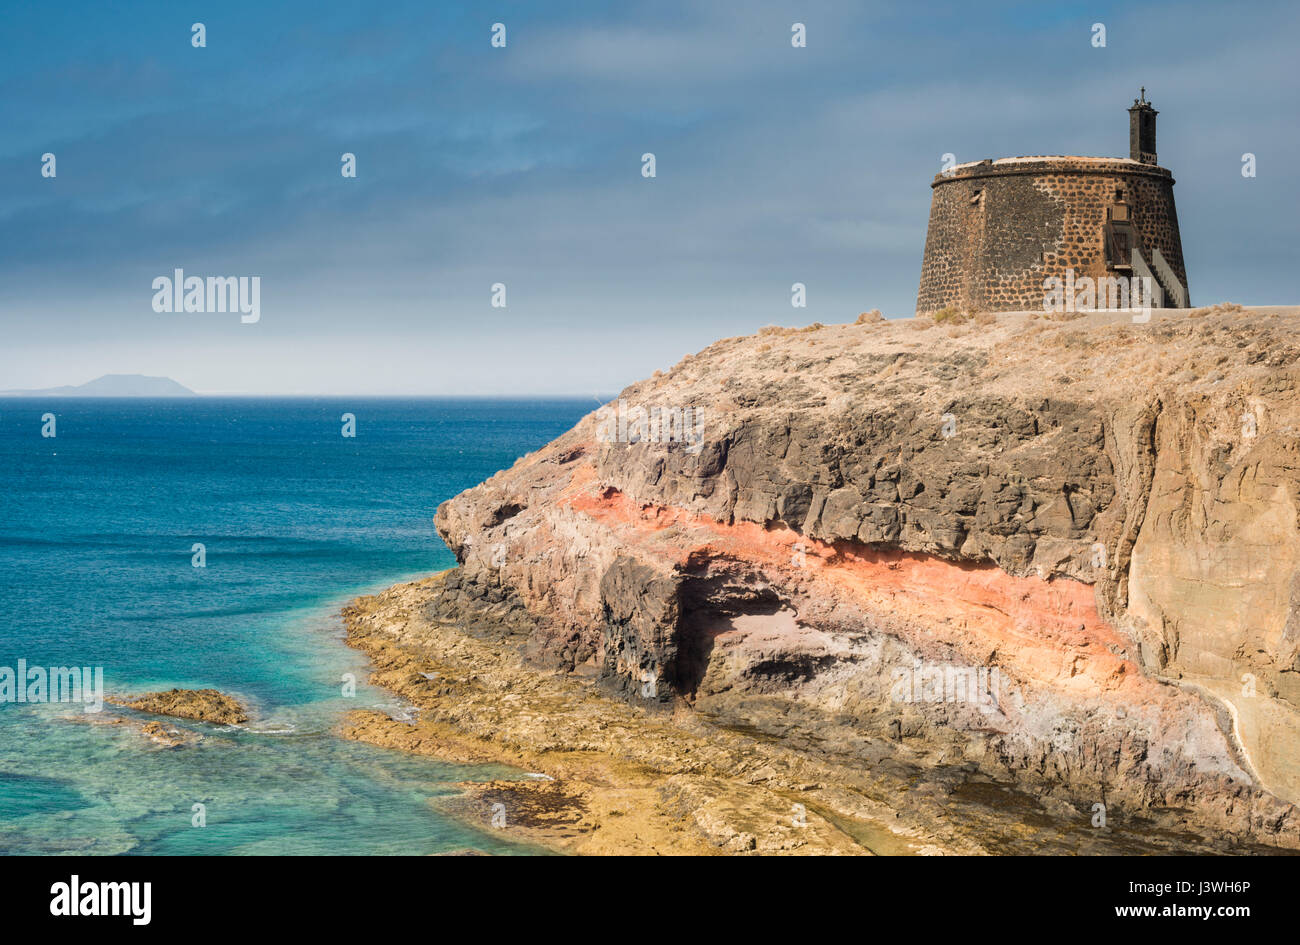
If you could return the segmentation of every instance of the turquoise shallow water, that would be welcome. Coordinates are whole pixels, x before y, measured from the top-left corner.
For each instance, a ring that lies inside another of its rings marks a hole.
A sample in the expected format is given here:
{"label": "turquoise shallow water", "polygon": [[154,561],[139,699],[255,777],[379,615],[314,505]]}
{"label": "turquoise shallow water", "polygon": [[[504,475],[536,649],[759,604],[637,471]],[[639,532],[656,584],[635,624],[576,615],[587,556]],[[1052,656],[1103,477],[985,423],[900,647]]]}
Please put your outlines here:
{"label": "turquoise shallow water", "polygon": [[[203,735],[197,743],[167,750],[76,705],[0,703],[0,851],[11,853],[347,854],[430,853],[472,847],[496,853],[531,852],[492,832],[440,818],[428,801],[452,790],[449,782],[513,774],[502,769],[454,766],[344,741],[330,734],[343,711],[374,705],[401,712],[391,695],[364,685],[364,660],[343,645],[338,609],[347,598],[454,564],[431,525],[436,505],[554,438],[596,405],[594,401],[274,400],[206,399],[180,401],[0,400],[0,666],[103,666],[107,692],[211,686],[243,696],[256,708],[256,720],[240,731],[180,723]],[[360,682],[354,698],[343,697],[341,677],[351,671]],[[356,438],[341,436],[343,413],[356,415]],[[56,414],[56,437],[40,436],[45,412]],[[192,567],[193,544],[206,545],[206,568]],[[195,803],[206,805],[206,827],[191,826]]]}

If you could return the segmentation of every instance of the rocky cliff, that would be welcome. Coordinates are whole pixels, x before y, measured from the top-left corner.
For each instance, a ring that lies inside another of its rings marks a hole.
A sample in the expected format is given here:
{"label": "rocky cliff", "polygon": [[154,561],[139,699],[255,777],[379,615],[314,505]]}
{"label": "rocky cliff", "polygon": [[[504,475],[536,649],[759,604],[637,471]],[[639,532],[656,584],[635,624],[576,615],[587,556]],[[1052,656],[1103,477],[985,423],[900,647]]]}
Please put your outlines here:
{"label": "rocky cliff", "polygon": [[[1024,850],[1008,838],[1034,821],[1040,849],[1294,848],[1300,846],[1298,681],[1300,436],[1298,310],[1225,308],[1157,315],[1148,323],[1101,315],[1060,322],[1023,314],[941,325],[925,319],[775,330],[721,341],[634,386],[554,442],[440,507],[435,523],[461,567],[425,590],[419,606],[431,626],[476,626],[527,667],[653,720],[743,736],[778,770],[759,782],[780,796],[810,788],[780,765],[816,764],[809,803],[839,826],[919,802],[917,784],[935,784],[937,801],[899,832],[945,850]],[[454,721],[447,703],[416,693],[431,718]],[[677,811],[699,830],[709,803],[698,799]],[[726,759],[710,767],[710,784],[726,780]],[[501,716],[501,741],[522,724]],[[694,770],[679,757],[663,777]]]}

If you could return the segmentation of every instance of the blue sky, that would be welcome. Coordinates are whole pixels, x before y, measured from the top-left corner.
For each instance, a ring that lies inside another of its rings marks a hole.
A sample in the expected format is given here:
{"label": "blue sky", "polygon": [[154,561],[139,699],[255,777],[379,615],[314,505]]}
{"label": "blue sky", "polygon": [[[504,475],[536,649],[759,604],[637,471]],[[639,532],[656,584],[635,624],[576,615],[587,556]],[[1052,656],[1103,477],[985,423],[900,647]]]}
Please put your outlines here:
{"label": "blue sky", "polygon": [[[164,374],[202,391],[286,393],[608,394],[718,339],[773,324],[850,321],[866,308],[909,314],[915,303],[932,180],[946,151],[962,161],[1029,153],[1127,155],[1127,107],[1142,84],[1160,112],[1158,149],[1175,187],[1193,302],[1296,303],[1297,197],[1300,8],[1293,4],[772,2],[549,3],[107,2],[53,4],[4,0],[0,51],[0,389],[78,383],[104,373]],[[260,275],[262,321],[249,326],[226,314],[153,312],[151,280],[178,267],[193,275]],[[790,283],[808,285],[808,308],[790,308]],[[790,47],[791,23],[806,23],[808,48]],[[339,175],[342,153],[357,155],[357,179]],[[1258,177],[1241,177],[1241,154],[1256,153]],[[490,46],[492,23],[506,23],[507,48]],[[490,307],[494,282],[507,284],[507,308]],[[656,154],[657,178],[640,176],[642,153]],[[1090,45],[1092,23],[1107,25],[1107,48]],[[57,178],[40,176],[43,153],[57,155]],[[191,47],[193,22],[206,24],[207,48]]]}

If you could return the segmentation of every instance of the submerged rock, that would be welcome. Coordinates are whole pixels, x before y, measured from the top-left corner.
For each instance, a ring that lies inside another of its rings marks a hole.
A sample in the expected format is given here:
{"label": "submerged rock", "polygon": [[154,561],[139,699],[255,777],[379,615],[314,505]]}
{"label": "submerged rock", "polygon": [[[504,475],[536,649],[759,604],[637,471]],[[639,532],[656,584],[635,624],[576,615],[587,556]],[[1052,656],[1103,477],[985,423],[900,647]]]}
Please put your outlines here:
{"label": "submerged rock", "polygon": [[203,741],[203,737],[196,732],[156,720],[145,721],[108,712],[92,714],[77,713],[61,716],[61,721],[123,729],[148,740],[155,747],[171,748],[183,745],[192,745]]}
{"label": "submerged rock", "polygon": [[200,736],[193,732],[157,721],[148,721],[141,728],[141,732],[156,744],[166,748],[175,747],[185,744],[194,744],[201,740]]}

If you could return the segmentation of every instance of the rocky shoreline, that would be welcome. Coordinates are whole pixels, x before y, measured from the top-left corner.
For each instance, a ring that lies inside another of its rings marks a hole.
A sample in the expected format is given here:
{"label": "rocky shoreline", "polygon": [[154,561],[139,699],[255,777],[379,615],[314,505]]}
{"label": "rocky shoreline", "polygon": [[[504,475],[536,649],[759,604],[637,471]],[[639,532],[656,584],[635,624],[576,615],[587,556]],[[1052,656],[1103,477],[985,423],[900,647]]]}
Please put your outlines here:
{"label": "rocky shoreline", "polygon": [[[459,568],[356,601],[344,610],[349,642],[371,656],[375,681],[418,707],[414,725],[366,712],[348,718],[347,736],[454,760],[503,762],[539,776],[466,787],[451,812],[558,850],[579,853],[924,853],[1269,852],[1298,850],[1300,610],[1300,375],[1296,311],[1226,308],[1157,315],[1148,325],[1107,317],[1053,320],[1018,314],[947,326],[930,320],[782,329],[722,341],[626,391],[557,440],[441,506],[435,521]],[[691,415],[698,438],[684,443],[643,419]]]}
{"label": "rocky shoreline", "polygon": [[344,737],[458,763],[502,763],[532,774],[519,779],[461,783],[461,794],[439,802],[441,811],[490,831],[497,810],[506,834],[559,852],[602,855],[830,854],[869,855],[1277,852],[1271,845],[1206,840],[1182,812],[1157,813],[1115,807],[1109,827],[1093,829],[1087,807],[1024,792],[1010,779],[997,780],[963,757],[939,758],[901,738],[851,738],[843,743],[801,730],[796,719],[708,717],[682,705],[675,709],[629,703],[588,677],[539,668],[527,656],[531,620],[518,602],[508,600],[486,605],[460,594],[455,570],[352,601],[343,611],[348,644],[370,656],[373,681],[419,709],[414,722],[373,710],[352,711],[341,729]]}

